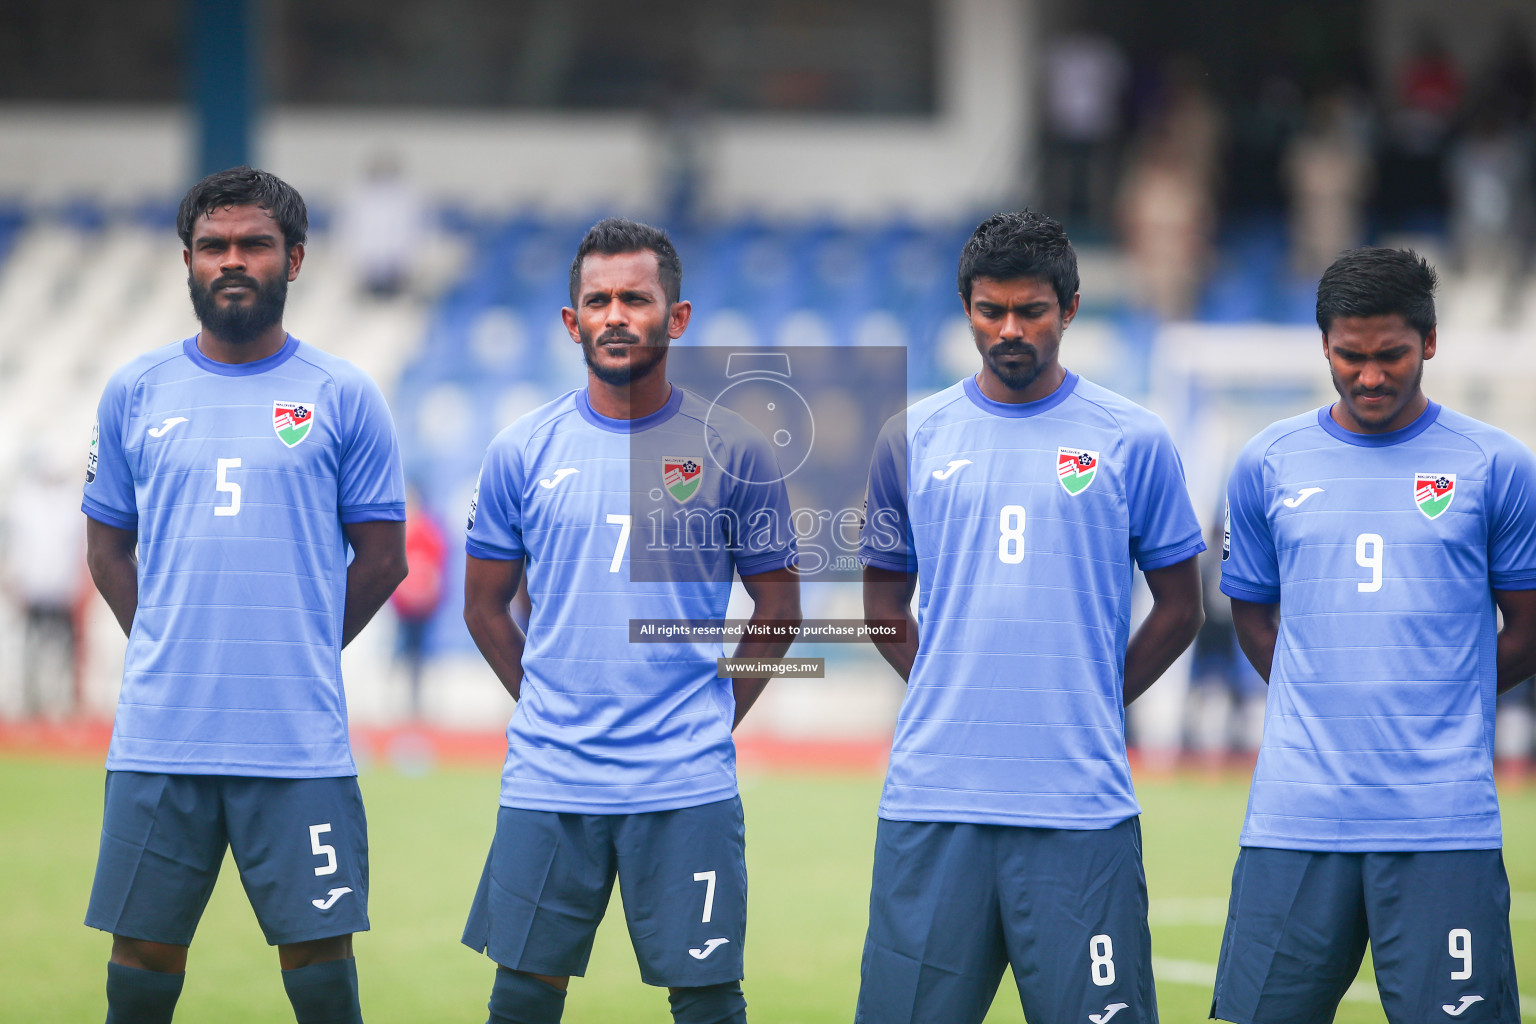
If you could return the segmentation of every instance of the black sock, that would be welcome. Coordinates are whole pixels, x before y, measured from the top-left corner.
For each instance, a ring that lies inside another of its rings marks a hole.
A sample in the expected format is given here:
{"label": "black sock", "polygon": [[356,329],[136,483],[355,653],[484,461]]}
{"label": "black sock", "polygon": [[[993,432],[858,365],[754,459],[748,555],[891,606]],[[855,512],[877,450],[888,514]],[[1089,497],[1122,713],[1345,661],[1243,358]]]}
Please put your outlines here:
{"label": "black sock", "polygon": [[746,1005],[740,982],[735,981],[709,986],[679,989],[669,994],[669,1000],[675,1024],[746,1024]]}
{"label": "black sock", "polygon": [[355,959],[347,958],[323,962],[296,969],[282,971],[283,982],[298,1024],[362,1024]]}
{"label": "black sock", "polygon": [[558,1024],[562,1016],[566,992],[531,975],[499,966],[488,1006],[489,1012],[488,1024]]}
{"label": "black sock", "polygon": [[182,988],[185,975],[150,971],[109,962],[106,987],[108,1006],[106,1024],[170,1024],[176,1003]]}

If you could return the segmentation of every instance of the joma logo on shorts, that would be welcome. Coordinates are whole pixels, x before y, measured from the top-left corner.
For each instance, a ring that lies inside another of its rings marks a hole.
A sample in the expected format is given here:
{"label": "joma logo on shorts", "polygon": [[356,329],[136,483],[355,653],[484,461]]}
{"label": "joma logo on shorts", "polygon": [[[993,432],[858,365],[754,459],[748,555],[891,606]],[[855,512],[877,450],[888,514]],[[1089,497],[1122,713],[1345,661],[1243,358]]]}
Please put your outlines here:
{"label": "joma logo on shorts", "polygon": [[1458,1016],[1474,1003],[1484,999],[1479,995],[1463,995],[1457,1005],[1443,1004],[1442,1009],[1449,1015],[1454,1016]]}
{"label": "joma logo on shorts", "polygon": [[729,942],[728,938],[712,938],[705,943],[702,949],[698,948],[690,948],[688,951],[690,955],[696,959],[702,960],[706,958],[720,946]]}
{"label": "joma logo on shorts", "polygon": [[336,903],[339,898],[353,891],[350,887],[339,887],[330,890],[326,899],[316,899],[311,901],[313,906],[322,911],[327,910]]}

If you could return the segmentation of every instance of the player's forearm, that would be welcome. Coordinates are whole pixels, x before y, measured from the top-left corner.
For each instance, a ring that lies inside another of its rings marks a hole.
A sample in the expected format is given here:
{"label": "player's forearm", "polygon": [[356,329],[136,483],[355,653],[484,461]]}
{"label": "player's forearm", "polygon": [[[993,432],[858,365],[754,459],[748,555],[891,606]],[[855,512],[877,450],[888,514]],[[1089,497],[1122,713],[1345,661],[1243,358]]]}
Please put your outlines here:
{"label": "player's forearm", "polygon": [[520,699],[520,689],[523,676],[522,662],[525,638],[505,606],[487,608],[466,603],[465,612],[466,625],[477,647],[507,693],[515,700]]}
{"label": "player's forearm", "polygon": [[1157,603],[1127,645],[1124,702],[1127,706],[1153,685],[1188,647],[1198,632],[1204,617],[1199,603],[1174,605]]}
{"label": "player's forearm", "polygon": [[1278,639],[1279,617],[1279,606],[1275,604],[1262,604],[1232,599],[1233,625],[1241,648],[1252,666],[1267,683],[1270,677],[1274,653]]}
{"label": "player's forearm", "polygon": [[[910,592],[894,591],[885,588],[865,586],[865,624],[871,628],[872,641],[881,655],[905,681],[909,680],[919,647],[918,625],[911,611]],[[895,637],[889,637],[873,631],[873,627],[887,625],[897,623],[901,625]],[[898,599],[889,599],[899,595]]]}
{"label": "player's forearm", "polygon": [[1497,639],[1497,692],[1503,693],[1536,674],[1536,591],[1494,591],[1495,600],[1503,616],[1503,624]]}
{"label": "player's forearm", "polygon": [[137,578],[136,533],[106,526],[87,517],[87,563],[94,583],[116,618],[126,636],[130,634],[137,607]]}
{"label": "player's forearm", "polygon": [[360,566],[356,560],[349,568],[343,622],[343,647],[350,643],[372,619],[404,577],[404,573],[391,566]]}
{"label": "player's forearm", "polygon": [[346,646],[369,622],[407,574],[408,568],[405,547],[405,525],[403,521],[379,520],[344,525],[344,532],[354,552],[353,560],[348,568],[343,623],[342,646]]}
{"label": "player's forearm", "polygon": [[918,625],[910,608],[916,587],[916,575],[866,566],[863,577],[863,600],[865,624],[871,627],[898,622],[902,626],[896,637],[886,637],[877,632],[871,634],[872,641],[883,658],[894,668],[904,681],[908,680],[919,649]]}
{"label": "player's forearm", "polygon": [[[754,611],[749,620],[748,634],[737,644],[732,658],[757,660],[782,658],[793,644],[793,636],[770,635],[766,638],[758,638],[758,632],[751,627],[770,628],[798,627],[802,620],[797,584],[792,583],[771,587],[756,587]],[[737,677],[732,680],[735,709],[733,729],[738,726],[766,687],[768,677]]]}
{"label": "player's forearm", "polygon": [[909,609],[902,609],[899,613],[873,616],[866,614],[866,623],[872,624],[899,621],[903,622],[900,639],[876,639],[872,641],[881,655],[906,682],[909,678],[919,648],[918,625]]}
{"label": "player's forearm", "polygon": [[1497,693],[1502,694],[1536,675],[1536,646],[1527,641],[1506,643],[1506,637],[1501,633],[1499,640],[1497,659]]}

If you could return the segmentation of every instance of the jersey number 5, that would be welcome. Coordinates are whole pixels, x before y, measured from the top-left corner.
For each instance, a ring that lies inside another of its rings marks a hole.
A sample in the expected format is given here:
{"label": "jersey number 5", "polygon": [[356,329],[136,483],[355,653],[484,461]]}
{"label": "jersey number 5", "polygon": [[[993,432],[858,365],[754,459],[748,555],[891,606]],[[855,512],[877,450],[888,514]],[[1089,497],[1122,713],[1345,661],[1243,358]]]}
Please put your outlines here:
{"label": "jersey number 5", "polygon": [[237,469],[241,467],[241,458],[219,458],[216,462],[216,491],[229,495],[229,504],[215,505],[213,511],[215,516],[236,516],[241,508],[241,486],[228,478],[227,474],[230,469]]}

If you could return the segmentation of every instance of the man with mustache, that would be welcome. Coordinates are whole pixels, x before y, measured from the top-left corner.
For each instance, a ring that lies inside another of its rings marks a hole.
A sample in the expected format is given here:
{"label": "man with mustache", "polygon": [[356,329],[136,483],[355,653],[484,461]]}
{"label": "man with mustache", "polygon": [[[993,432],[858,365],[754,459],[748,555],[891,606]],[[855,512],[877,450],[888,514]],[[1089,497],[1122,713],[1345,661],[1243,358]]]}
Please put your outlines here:
{"label": "man with mustache", "polygon": [[1230,481],[1222,584],[1244,652],[1269,685],[1265,729],[1241,837],[1211,1016],[1240,1024],[1330,1022],[1370,943],[1381,1003],[1392,1024],[1430,1020],[1513,1022],[1521,1018],[1509,925],[1510,893],[1501,853],[1501,823],[1492,767],[1496,694],[1536,673],[1536,457],[1514,437],[1430,401],[1420,388],[1425,362],[1436,354],[1435,271],[1408,249],[1364,248],[1345,252],[1322,274],[1315,314],[1338,402],[1267,427],[1242,450]]}
{"label": "man with mustache", "polygon": [[299,1024],[361,1021],[351,933],[367,929],[368,861],[366,825],[349,742],[339,656],[405,575],[403,475],[392,420],[379,389],[356,368],[287,334],[282,325],[286,289],[302,266],[308,218],[302,198],[287,183],[244,166],[208,176],[182,200],[177,221],[199,333],[129,362],[112,376],[101,399],[83,490],[92,578],[129,638],[110,752],[100,853],[85,923],[114,934],[107,986],[109,1024],[168,1023],[181,990],[189,945],[229,848],[268,942],[277,946],[284,984]]}
{"label": "man with mustache", "polygon": [[[633,620],[722,620],[736,573],[753,602],[753,624],[797,624],[800,611],[786,488],[769,442],[743,419],[669,383],[668,347],[688,326],[692,306],[680,299],[681,263],[665,232],[627,220],[607,219],[591,227],[572,262],[565,326],[587,360],[588,385],[523,416],[489,445],[469,513],[464,618],[484,657],[514,700],[495,836],[462,940],[497,963],[488,1024],[553,1024],[561,1019],[569,977],[582,975],[617,876],[643,982],[667,988],[676,1024],[744,1024],[747,1010],[741,987],[746,904],[744,833],[731,734],[767,682],[762,678],[717,678],[718,639],[635,642]],[[788,639],[742,639],[736,657],[778,657],[789,647]],[[525,638],[507,610],[525,574],[531,606]]]}
{"label": "man with mustache", "polygon": [[[979,225],[961,252],[958,290],[983,362],[979,373],[911,407],[883,430],[872,461],[863,542],[865,615],[871,621],[906,620],[905,639],[876,643],[909,687],[899,715],[878,821],[870,913],[856,1020],[865,1024],[980,1024],[1009,964],[1031,1024],[1146,1024],[1157,1021],[1138,815],[1124,744],[1124,711],[1191,643],[1203,619],[1197,554],[1205,548],[1170,435],[1153,414],[1063,368],[1058,356],[1062,337],[1079,307],[1076,255],[1057,221],[1029,211],[995,215]],[[1154,606],[1133,636],[1129,627],[1135,567],[1143,569]],[[921,578],[920,627],[909,610]]]}

